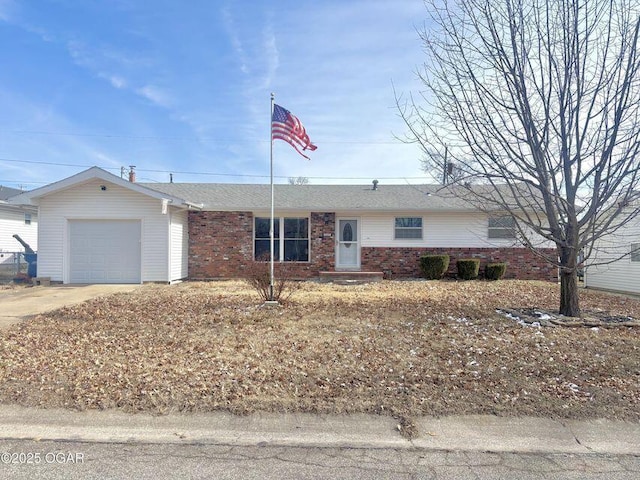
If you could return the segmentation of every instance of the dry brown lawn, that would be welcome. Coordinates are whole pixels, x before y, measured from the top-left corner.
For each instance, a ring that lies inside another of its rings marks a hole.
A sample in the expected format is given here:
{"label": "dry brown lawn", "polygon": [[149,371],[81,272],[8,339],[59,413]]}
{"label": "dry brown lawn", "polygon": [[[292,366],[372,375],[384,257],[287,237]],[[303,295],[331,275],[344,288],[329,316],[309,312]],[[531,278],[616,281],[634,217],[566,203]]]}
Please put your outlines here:
{"label": "dry brown lawn", "polygon": [[[517,281],[482,282],[388,281],[378,284],[347,286],[304,283],[284,308],[262,308],[257,295],[240,282],[188,283],[175,286],[148,286],[36,317],[0,334],[0,402],[34,406],[155,412],[228,410],[240,414],[257,410],[338,413],[357,412],[384,413],[406,418],[417,415],[484,414],[640,420],[640,328],[539,328],[524,326],[494,313],[497,308],[557,308],[558,288],[555,284]],[[591,291],[582,291],[582,308],[640,318],[640,301]]]}

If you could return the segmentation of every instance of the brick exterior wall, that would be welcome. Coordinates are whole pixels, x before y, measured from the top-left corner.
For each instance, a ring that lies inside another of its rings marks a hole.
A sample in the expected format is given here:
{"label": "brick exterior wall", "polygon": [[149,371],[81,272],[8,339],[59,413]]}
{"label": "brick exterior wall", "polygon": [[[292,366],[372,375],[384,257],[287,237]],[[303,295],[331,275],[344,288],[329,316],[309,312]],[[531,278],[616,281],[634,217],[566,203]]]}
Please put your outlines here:
{"label": "brick exterior wall", "polygon": [[[513,279],[558,281],[557,268],[545,262],[526,248],[394,248],[362,247],[362,270],[377,270],[385,273],[385,278],[408,277],[420,277],[419,257],[425,254],[447,254],[451,257],[447,276],[456,276],[456,260],[464,258],[477,258],[481,259],[480,270],[481,274],[486,263],[503,262],[508,263],[504,278]],[[555,255],[555,249],[546,249],[545,252],[549,255]]]}
{"label": "brick exterior wall", "polygon": [[[253,214],[249,212],[207,212],[189,212],[189,278],[195,280],[243,277],[253,261]],[[504,262],[508,263],[505,278],[514,278],[557,281],[557,269],[545,263],[525,248],[404,248],[362,247],[361,258],[361,271],[383,271],[386,278],[407,277],[420,277],[419,257],[424,254],[450,254],[451,260],[448,275],[455,276],[455,263],[458,258],[481,258],[481,272],[487,262]],[[287,263],[286,268],[293,278],[317,278],[320,271],[333,271],[335,267],[335,213],[315,213],[310,214],[310,262]],[[276,264],[277,270],[282,265]]]}
{"label": "brick exterior wall", "polygon": [[315,266],[311,270],[314,276],[318,276],[318,271],[331,271],[335,269],[335,222],[336,218],[335,213],[311,213],[310,238],[311,243],[310,247],[311,263]]}
{"label": "brick exterior wall", "polygon": [[[195,280],[223,278],[239,278],[245,275],[247,268],[253,261],[253,224],[254,218],[252,212],[207,212],[189,212],[189,278]],[[317,277],[320,270],[333,270],[335,266],[334,255],[335,213],[314,213],[310,215],[309,233],[310,237],[310,262],[294,262],[285,264],[289,274],[296,278],[308,278]],[[276,269],[282,268],[280,264],[276,264]]]}
{"label": "brick exterior wall", "polygon": [[248,264],[253,261],[253,214],[249,212],[234,212],[190,211],[189,216],[189,254],[188,259],[190,279],[238,278],[243,276]]}

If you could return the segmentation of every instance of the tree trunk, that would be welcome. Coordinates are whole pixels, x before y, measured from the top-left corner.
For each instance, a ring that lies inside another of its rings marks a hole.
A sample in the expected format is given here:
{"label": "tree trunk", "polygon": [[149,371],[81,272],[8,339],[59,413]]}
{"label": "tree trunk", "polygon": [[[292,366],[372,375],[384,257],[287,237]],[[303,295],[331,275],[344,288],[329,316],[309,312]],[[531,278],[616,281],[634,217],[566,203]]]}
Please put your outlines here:
{"label": "tree trunk", "polygon": [[[576,247],[563,245],[558,248],[560,263],[560,304],[559,313],[566,316],[575,317],[580,316],[579,297],[577,270],[577,266],[578,256]],[[568,228],[566,234],[569,239],[573,239],[573,229]],[[576,242],[570,242],[569,245],[575,245]]]}
{"label": "tree trunk", "polygon": [[570,271],[561,268],[560,277],[560,306],[559,313],[566,316],[575,317],[580,316],[579,297],[578,282],[576,269],[575,268]]}

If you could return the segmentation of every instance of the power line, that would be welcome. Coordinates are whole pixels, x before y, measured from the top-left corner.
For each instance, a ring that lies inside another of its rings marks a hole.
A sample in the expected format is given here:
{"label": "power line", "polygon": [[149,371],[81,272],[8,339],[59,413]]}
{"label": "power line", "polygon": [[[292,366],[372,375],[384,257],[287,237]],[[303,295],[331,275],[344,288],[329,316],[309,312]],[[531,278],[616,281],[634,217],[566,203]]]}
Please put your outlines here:
{"label": "power line", "polygon": [[[222,143],[268,143],[269,140],[245,137],[242,139],[229,139],[204,136],[198,137],[172,136],[147,136],[116,134],[83,133],[71,132],[53,132],[32,130],[17,131],[19,130],[6,130],[1,132],[4,134],[29,135],[64,136],[92,138],[143,140],[199,141],[205,140]],[[380,145],[403,145],[407,143],[399,140],[393,141],[384,141],[380,140],[376,141],[365,140],[351,141],[330,141],[319,139],[318,141],[324,144],[346,144],[363,145],[367,144]]]}
{"label": "power line", "polygon": [[[70,164],[53,162],[37,161],[24,160],[4,158],[0,158],[0,161],[5,162],[19,163],[34,164],[46,165],[55,166],[73,167],[88,168],[95,165]],[[99,167],[108,170],[119,170],[119,167]]]}
{"label": "power line", "polygon": [[51,182],[28,181],[20,180],[4,180],[0,179],[0,184],[10,184],[8,183],[15,184],[40,184],[45,185]]}
{"label": "power line", "polygon": [[[207,176],[228,177],[259,178],[269,178],[269,175],[208,172],[171,170],[149,169],[138,168],[137,172],[157,173]],[[67,167],[90,168],[96,165],[73,164],[50,162],[36,161],[12,159],[0,158],[0,162],[7,162]],[[325,176],[312,176],[307,178],[317,180],[370,180],[372,176],[360,177],[347,177]],[[386,176],[382,177],[378,176],[377,178],[383,180],[416,180],[425,179],[426,176],[413,177],[401,176],[390,177]],[[99,166],[100,169],[120,171],[122,167],[111,167]],[[47,183],[45,182],[37,182],[15,181],[4,180],[4,182],[11,183]],[[292,175],[274,175],[274,178],[283,179],[287,179]]]}

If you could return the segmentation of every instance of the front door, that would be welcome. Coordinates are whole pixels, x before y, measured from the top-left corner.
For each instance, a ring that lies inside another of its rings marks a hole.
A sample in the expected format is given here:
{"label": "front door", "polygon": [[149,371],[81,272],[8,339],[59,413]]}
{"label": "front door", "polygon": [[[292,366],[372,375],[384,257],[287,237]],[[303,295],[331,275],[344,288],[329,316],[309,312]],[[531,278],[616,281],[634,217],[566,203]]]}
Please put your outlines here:
{"label": "front door", "polygon": [[337,251],[336,269],[349,269],[358,270],[360,267],[360,249],[358,219],[338,219]]}

